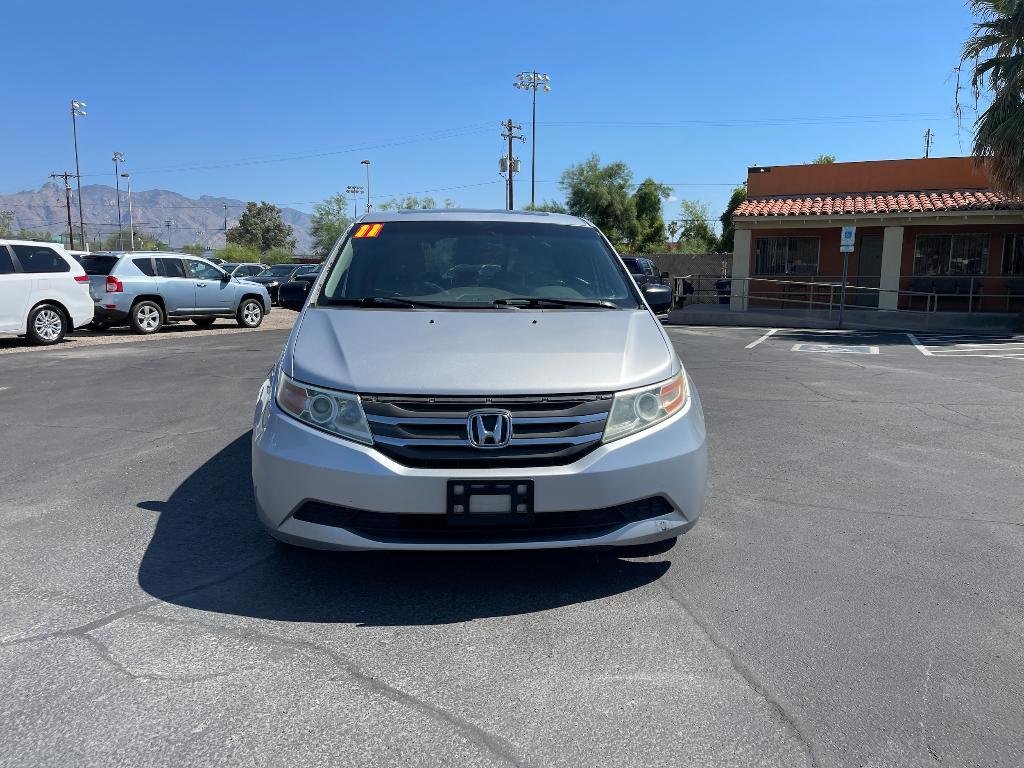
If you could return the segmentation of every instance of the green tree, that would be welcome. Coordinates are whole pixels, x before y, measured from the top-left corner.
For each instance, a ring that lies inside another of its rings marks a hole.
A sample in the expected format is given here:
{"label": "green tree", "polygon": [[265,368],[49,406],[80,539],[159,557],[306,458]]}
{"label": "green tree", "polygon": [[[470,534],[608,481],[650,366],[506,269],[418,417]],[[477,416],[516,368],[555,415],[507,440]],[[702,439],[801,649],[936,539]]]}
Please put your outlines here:
{"label": "green tree", "polygon": [[634,195],[634,206],[636,214],[636,233],[631,250],[638,253],[658,251],[664,248],[666,240],[666,228],[662,213],[662,200],[667,200],[671,194],[671,188],[656,182],[648,177],[638,187]]}
{"label": "green tree", "polygon": [[51,232],[48,231],[44,232],[23,228],[11,234],[12,239],[28,240],[35,241],[53,242],[55,239]]}
{"label": "green tree", "polygon": [[598,154],[592,154],[587,160],[577,165],[571,166],[562,173],[560,184],[565,197],[567,210],[570,214],[587,218],[604,233],[613,244],[620,246],[633,241],[637,233],[637,226],[635,202],[630,192],[632,173],[623,162],[614,162],[602,167]]}
{"label": "green tree", "polygon": [[178,249],[179,251],[197,256],[200,256],[209,249],[205,246],[198,243],[183,246]]}
{"label": "green tree", "polygon": [[[383,211],[433,209],[437,207],[436,202],[432,197],[426,196],[422,198],[414,196],[407,196],[403,198],[393,198],[389,200],[378,204],[377,209]],[[448,201],[445,202],[447,207],[454,207],[453,200],[451,206],[447,205]]]}
{"label": "green tree", "polygon": [[287,248],[294,251],[295,245],[292,228],[283,221],[281,208],[268,202],[257,203],[249,201],[237,225],[227,230],[226,238],[229,243],[252,246],[262,253],[274,248]]}
{"label": "green tree", "polygon": [[350,224],[352,220],[348,213],[348,207],[345,195],[338,193],[314,205],[311,221],[310,232],[313,241],[312,250],[313,254],[322,258],[329,252],[341,235]]}
{"label": "green tree", "polygon": [[832,154],[822,154],[812,160],[812,164],[831,164],[836,162],[836,156]]}
{"label": "green tree", "polygon": [[681,231],[681,226],[679,222],[675,220],[670,220],[665,224],[669,247],[670,251],[674,248],[677,234]]}
{"label": "green tree", "polygon": [[971,61],[971,84],[977,100],[985,94],[990,97],[989,105],[976,121],[973,151],[976,158],[983,158],[995,187],[1015,197],[1024,196],[1024,0],[970,0],[970,8],[982,18],[973,27],[973,33],[964,46],[960,65]]}
{"label": "green tree", "polygon": [[4,210],[5,211],[0,211],[0,237],[8,237],[12,234],[11,226],[14,216],[13,212]]}
{"label": "green tree", "polygon": [[683,199],[681,203],[681,213],[680,217],[681,231],[679,242],[680,250],[685,253],[708,253],[717,251],[719,247],[719,239],[715,233],[711,223],[709,206],[705,203],[699,201]]}
{"label": "green tree", "polygon": [[260,253],[255,247],[233,243],[228,243],[222,248],[215,251],[215,255],[219,258],[231,263],[259,263],[262,261]]}
{"label": "green tree", "polygon": [[557,213],[566,213],[568,212],[566,207],[557,201],[544,201],[538,204],[528,204],[524,206],[523,210],[530,211],[548,212]]}
{"label": "green tree", "polygon": [[747,197],[747,191],[745,186],[739,186],[734,189],[725,210],[720,218],[722,226],[722,233],[719,244],[721,251],[726,252],[732,252],[734,248],[734,235],[735,231],[733,218],[735,211],[741,203],[745,201]]}

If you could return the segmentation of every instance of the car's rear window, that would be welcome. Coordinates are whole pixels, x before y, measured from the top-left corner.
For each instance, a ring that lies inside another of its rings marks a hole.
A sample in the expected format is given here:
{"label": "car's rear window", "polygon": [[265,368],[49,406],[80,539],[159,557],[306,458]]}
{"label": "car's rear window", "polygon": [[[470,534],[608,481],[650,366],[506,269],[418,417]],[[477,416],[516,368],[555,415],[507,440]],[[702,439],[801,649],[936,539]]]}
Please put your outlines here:
{"label": "car's rear window", "polygon": [[87,275],[109,275],[119,258],[118,256],[87,256],[82,257],[81,263]]}
{"label": "car's rear window", "polygon": [[636,258],[623,258],[624,263],[631,274],[643,274],[643,270]]}
{"label": "car's rear window", "polygon": [[512,300],[557,300],[610,303],[623,308],[638,308],[636,294],[615,256],[598,232],[592,227],[529,222],[444,220],[385,222],[365,230],[359,229],[347,240],[326,281],[323,296],[330,300],[390,298],[449,304],[492,304]]}

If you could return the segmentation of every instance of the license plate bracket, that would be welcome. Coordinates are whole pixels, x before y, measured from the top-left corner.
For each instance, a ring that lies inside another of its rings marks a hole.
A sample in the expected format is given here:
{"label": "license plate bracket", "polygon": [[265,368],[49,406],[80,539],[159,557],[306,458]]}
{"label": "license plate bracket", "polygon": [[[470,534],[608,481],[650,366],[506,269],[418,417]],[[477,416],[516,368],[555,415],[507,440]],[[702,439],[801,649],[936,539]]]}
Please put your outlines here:
{"label": "license plate bracket", "polygon": [[447,482],[446,518],[449,527],[532,526],[534,522],[534,481],[524,479],[494,480],[454,479]]}

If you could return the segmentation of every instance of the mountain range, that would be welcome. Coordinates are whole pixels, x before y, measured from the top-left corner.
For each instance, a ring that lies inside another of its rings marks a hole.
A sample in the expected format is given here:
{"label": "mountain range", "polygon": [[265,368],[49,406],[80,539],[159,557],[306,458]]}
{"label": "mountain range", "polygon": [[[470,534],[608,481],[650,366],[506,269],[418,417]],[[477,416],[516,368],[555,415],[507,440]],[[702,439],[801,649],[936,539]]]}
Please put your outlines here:
{"label": "mountain range", "polygon": [[[154,189],[132,192],[132,211],[135,230],[157,236],[175,249],[195,242],[214,249],[224,246],[225,213],[228,227],[234,226],[245,207],[245,201],[229,198],[203,195],[197,198],[190,198],[172,191]],[[47,183],[38,190],[0,196],[0,210],[13,212],[13,221],[9,227],[15,232],[25,229],[58,235],[67,233],[67,220],[65,190],[62,184]],[[87,241],[94,242],[118,231],[117,194],[116,188],[105,185],[82,186],[82,209]],[[310,215],[291,208],[282,208],[282,219],[293,228],[299,254],[308,253],[311,243],[309,233]],[[126,242],[128,238],[129,218],[127,192],[121,188],[121,216]],[[72,210],[76,247],[81,248],[79,240],[77,190],[72,189]]]}

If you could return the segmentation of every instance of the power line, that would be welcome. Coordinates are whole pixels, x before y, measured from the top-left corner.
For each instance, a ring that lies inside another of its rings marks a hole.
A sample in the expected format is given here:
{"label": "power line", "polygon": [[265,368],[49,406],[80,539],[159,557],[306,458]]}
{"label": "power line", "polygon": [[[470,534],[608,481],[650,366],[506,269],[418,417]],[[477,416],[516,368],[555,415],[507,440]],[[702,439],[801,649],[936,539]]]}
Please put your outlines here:
{"label": "power line", "polygon": [[[133,174],[149,174],[170,173],[236,167],[311,159],[349,153],[362,152],[427,141],[445,140],[485,131],[491,123],[487,123],[440,130],[423,134],[419,134],[384,142],[359,144],[338,149],[280,154],[213,163],[174,167],[134,169]],[[83,177],[96,177],[106,175],[99,173],[85,173]]]}
{"label": "power line", "polygon": [[[762,118],[727,118],[669,121],[594,120],[537,122],[543,127],[579,127],[646,128],[782,126],[805,125],[847,125],[910,122],[925,120],[952,120],[957,118],[951,113],[908,113]],[[439,129],[383,142],[371,142],[330,150],[286,152],[269,155],[211,163],[145,168],[134,170],[134,174],[150,174],[173,173],[295,161],[388,148],[427,141],[445,140],[488,131],[489,122]],[[104,173],[84,173],[82,177],[102,177]]]}

